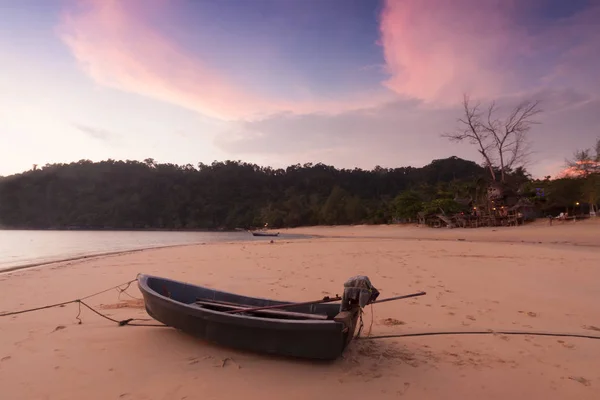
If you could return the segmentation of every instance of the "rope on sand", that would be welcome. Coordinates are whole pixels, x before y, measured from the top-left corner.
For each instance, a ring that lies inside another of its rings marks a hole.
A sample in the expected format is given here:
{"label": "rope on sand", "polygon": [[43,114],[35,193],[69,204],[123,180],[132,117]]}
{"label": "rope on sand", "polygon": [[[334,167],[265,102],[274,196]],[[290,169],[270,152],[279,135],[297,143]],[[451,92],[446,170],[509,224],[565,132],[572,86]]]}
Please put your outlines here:
{"label": "rope on sand", "polygon": [[390,338],[413,337],[427,336],[444,335],[522,335],[539,336],[562,337],[584,338],[589,339],[600,339],[600,336],[590,335],[587,334],[571,333],[549,332],[545,331],[510,331],[488,330],[484,330],[480,331],[443,331],[421,332],[412,333],[394,334],[374,336],[369,336],[358,338],[361,340],[386,339]]}
{"label": "rope on sand", "polygon": [[150,319],[131,318],[120,321],[98,311],[84,301],[85,300],[112,290],[117,290],[119,296],[124,293],[130,297],[135,298],[125,291],[129,290],[130,284],[138,280],[137,278],[132,280],[92,294],[86,296],[81,298],[59,303],[52,304],[28,309],[3,313],[0,314],[0,317],[3,317],[22,314],[41,310],[65,306],[65,305],[77,303],[78,305],[78,312],[76,318],[79,322],[79,324],[82,324],[81,316],[81,307],[82,305],[101,317],[122,326],[128,325],[129,326],[167,327],[166,325],[158,324],[141,324],[133,322],[135,321],[149,321]]}
{"label": "rope on sand", "polygon": [[[92,307],[84,301],[90,298],[107,292],[115,289],[120,295],[125,294],[132,298],[138,299],[126,292],[129,288],[131,284],[137,280],[137,278],[112,287],[86,296],[78,299],[17,311],[1,313],[0,317],[10,316],[63,306],[74,303],[78,303],[78,313],[76,317],[80,325],[82,321],[80,317],[82,305],[99,316],[108,320],[121,326],[160,327],[168,327],[167,325],[161,324],[150,324],[136,323],[133,321],[149,321],[152,319],[147,319],[131,318],[120,321],[100,312]],[[438,331],[407,333],[371,336],[370,332],[373,324],[373,320],[371,320],[368,336],[360,337],[360,330],[355,340],[369,340],[395,338],[447,335],[524,335],[537,336],[566,337],[592,339],[600,339],[600,336],[576,333],[546,332],[548,331],[505,331],[495,330],[451,331]],[[373,307],[371,307],[371,318],[373,315]],[[361,326],[362,324],[362,314],[361,316]]]}

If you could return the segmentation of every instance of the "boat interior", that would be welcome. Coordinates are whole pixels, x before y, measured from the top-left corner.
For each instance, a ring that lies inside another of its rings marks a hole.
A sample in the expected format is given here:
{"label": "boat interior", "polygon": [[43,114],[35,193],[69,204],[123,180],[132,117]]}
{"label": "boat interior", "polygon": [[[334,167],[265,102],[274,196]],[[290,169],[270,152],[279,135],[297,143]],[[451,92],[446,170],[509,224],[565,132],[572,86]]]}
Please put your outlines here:
{"label": "boat interior", "polygon": [[226,313],[234,313],[231,315],[241,315],[290,320],[308,320],[323,321],[332,320],[340,313],[340,303],[304,304],[292,305],[281,308],[272,309],[252,310],[255,308],[294,303],[240,295],[176,281],[152,277],[148,277],[147,282],[148,287],[156,293],[180,303],[209,310]]}

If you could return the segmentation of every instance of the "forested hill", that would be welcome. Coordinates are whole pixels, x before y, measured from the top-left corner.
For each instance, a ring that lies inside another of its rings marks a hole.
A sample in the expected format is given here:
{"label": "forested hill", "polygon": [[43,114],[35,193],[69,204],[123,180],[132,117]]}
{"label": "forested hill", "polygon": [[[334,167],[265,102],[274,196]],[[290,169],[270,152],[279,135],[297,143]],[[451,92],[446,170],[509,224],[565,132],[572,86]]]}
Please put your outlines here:
{"label": "forested hill", "polygon": [[454,198],[466,185],[470,187],[486,174],[478,164],[455,157],[434,161],[425,167],[385,169],[377,167],[373,170],[339,169],[321,164],[294,165],[284,169],[263,168],[252,164],[229,161],[197,166],[187,165],[159,164],[148,158],[145,162],[129,161],[78,162],[67,164],[54,164],[15,175],[0,178],[0,226],[11,228],[29,228],[216,229],[261,226],[267,223],[274,227],[327,224],[376,223],[389,222],[393,213],[393,201],[400,193],[418,190],[420,201],[429,201],[440,198]]}

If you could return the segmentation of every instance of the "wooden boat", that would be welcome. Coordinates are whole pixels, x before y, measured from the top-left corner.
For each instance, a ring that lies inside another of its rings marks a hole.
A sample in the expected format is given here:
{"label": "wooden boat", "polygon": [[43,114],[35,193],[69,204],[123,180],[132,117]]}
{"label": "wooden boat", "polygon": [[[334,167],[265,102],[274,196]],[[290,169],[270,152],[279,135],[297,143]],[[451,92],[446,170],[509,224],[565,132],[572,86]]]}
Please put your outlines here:
{"label": "wooden boat", "polygon": [[253,236],[268,237],[274,237],[279,236],[279,232],[275,233],[264,232],[258,231],[250,231],[250,232]]}
{"label": "wooden boat", "polygon": [[239,295],[182,282],[149,275],[139,274],[138,285],[144,298],[146,310],[151,317],[167,325],[210,342],[239,349],[270,354],[304,358],[328,360],[335,359],[341,355],[353,337],[359,312],[358,305],[348,311],[340,312],[340,304],[331,303],[287,306],[283,309],[272,309],[247,312],[238,312],[242,309],[293,303]]}

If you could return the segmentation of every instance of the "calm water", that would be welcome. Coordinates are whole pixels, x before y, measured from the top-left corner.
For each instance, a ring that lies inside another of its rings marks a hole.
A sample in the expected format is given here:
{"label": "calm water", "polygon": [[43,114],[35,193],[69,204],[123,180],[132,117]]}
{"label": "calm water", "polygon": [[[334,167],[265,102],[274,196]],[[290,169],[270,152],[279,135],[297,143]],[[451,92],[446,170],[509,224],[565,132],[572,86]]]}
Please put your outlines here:
{"label": "calm water", "polygon": [[[264,237],[254,237],[247,232],[154,232],[106,231],[24,231],[0,230],[0,271],[8,268],[55,261],[80,256],[172,245],[216,242],[269,240],[274,238]],[[280,235],[280,238],[293,238],[299,235]]]}

